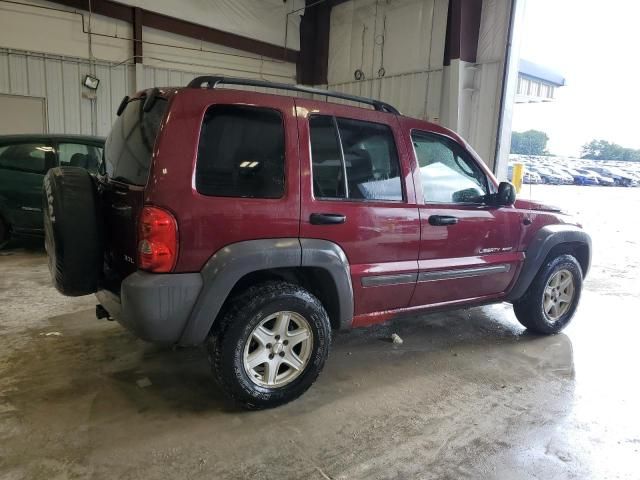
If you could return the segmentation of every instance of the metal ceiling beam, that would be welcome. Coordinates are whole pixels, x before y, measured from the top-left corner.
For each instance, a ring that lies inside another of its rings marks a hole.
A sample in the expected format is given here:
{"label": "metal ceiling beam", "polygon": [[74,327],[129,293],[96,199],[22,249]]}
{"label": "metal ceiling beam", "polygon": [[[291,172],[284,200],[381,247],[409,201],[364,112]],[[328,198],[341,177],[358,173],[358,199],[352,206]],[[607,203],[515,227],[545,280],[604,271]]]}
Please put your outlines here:
{"label": "metal ceiling beam", "polygon": [[134,64],[142,63],[143,57],[142,27],[142,11],[139,7],[134,7],[133,12],[133,44]]}
{"label": "metal ceiling beam", "polygon": [[330,28],[330,15],[332,6],[330,2],[319,3],[313,0],[307,0],[305,10],[300,23],[300,52],[297,64],[297,83],[309,85],[327,84]]}
{"label": "metal ceiling beam", "polygon": [[481,17],[482,11],[482,0],[449,0],[447,24],[445,41],[444,64],[450,65],[451,60],[458,59],[472,63],[476,62]]}

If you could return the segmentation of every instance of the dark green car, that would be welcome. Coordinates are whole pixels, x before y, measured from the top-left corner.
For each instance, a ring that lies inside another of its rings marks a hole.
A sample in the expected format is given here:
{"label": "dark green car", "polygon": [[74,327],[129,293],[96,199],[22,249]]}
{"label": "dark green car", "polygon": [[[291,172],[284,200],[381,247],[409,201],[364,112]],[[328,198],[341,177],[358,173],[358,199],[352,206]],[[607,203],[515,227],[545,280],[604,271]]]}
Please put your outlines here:
{"label": "dark green car", "polygon": [[11,235],[43,235],[42,194],[43,177],[50,168],[57,166],[79,166],[95,173],[102,156],[104,139],[100,137],[73,135],[22,135],[0,136],[0,246],[6,242]]}

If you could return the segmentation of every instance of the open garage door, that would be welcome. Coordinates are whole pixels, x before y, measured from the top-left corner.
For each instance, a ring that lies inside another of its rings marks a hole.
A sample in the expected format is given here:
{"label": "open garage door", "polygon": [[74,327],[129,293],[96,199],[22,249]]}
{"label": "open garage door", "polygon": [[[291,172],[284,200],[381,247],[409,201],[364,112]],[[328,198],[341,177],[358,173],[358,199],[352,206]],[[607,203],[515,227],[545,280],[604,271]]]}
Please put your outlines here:
{"label": "open garage door", "polygon": [[5,112],[9,113],[0,116],[0,135],[28,133],[46,133],[46,114],[45,99],[41,97],[22,96],[14,95],[0,95],[0,112]]}

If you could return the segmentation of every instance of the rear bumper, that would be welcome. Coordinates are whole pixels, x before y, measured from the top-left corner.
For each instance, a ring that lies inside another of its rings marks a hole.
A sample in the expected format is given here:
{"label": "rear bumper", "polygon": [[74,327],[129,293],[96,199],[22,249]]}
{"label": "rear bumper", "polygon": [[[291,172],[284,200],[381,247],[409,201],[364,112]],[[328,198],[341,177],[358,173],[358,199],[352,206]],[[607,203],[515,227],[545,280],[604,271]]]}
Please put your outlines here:
{"label": "rear bumper", "polygon": [[176,344],[180,338],[202,288],[202,276],[198,273],[176,274],[154,274],[138,271],[125,278],[121,285],[120,295],[105,289],[99,290],[96,294],[99,301],[113,318],[143,340],[161,344]]}

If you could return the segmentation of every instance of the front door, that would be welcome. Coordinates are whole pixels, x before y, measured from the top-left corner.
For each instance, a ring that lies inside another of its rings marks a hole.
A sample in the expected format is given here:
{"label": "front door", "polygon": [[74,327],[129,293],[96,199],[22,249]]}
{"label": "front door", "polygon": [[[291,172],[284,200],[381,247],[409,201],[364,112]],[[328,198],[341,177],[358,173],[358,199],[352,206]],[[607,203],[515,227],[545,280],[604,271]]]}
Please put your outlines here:
{"label": "front door", "polygon": [[430,305],[434,306],[488,300],[499,297],[508,289],[524,257],[523,253],[516,251],[520,230],[520,223],[517,217],[518,213],[513,207],[498,207],[487,205],[485,196],[495,190],[494,182],[471,154],[455,140],[446,136],[414,129],[410,131],[410,140],[418,166],[415,176],[421,223],[421,238],[418,281],[410,306]]}
{"label": "front door", "polygon": [[417,273],[420,228],[414,190],[407,152],[398,131],[397,119],[394,115],[329,103],[296,99],[299,129],[301,164],[301,237],[330,240],[343,249],[349,261],[354,295],[354,326],[385,320],[380,312],[407,307],[414,289]]}

